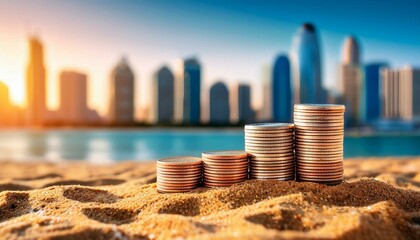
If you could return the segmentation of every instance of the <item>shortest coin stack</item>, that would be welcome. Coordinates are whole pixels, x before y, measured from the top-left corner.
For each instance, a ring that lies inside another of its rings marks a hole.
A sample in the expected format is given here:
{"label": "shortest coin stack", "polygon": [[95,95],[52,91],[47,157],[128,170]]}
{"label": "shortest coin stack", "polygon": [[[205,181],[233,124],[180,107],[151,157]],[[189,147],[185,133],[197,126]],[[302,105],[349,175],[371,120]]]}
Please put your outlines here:
{"label": "shortest coin stack", "polygon": [[157,190],[162,193],[174,193],[187,192],[194,189],[198,187],[201,182],[202,176],[202,160],[199,158],[184,156],[180,157],[174,157],[161,159],[157,161]]}
{"label": "shortest coin stack", "polygon": [[217,151],[213,152],[204,152],[202,155],[204,170],[204,187],[226,187],[236,183],[242,182],[248,178],[248,154],[244,151]]}

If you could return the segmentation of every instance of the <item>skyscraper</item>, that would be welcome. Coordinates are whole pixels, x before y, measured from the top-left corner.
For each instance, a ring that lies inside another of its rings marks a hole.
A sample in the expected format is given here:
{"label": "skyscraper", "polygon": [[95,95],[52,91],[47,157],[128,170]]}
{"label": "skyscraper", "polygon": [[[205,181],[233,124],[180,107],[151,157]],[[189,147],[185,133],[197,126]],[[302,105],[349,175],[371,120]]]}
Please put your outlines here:
{"label": "skyscraper", "polygon": [[10,125],[11,121],[10,118],[10,114],[12,106],[10,102],[9,94],[9,90],[7,86],[4,83],[0,82],[0,126]]}
{"label": "skyscraper", "polygon": [[222,82],[216,82],[210,89],[210,123],[217,124],[228,124],[230,121],[230,111],[229,96],[229,92],[227,86]]}
{"label": "skyscraper", "polygon": [[238,122],[243,123],[250,123],[254,121],[255,119],[255,114],[251,106],[251,89],[249,85],[242,84],[238,84],[238,93],[237,91],[238,98]]}
{"label": "skyscraper", "polygon": [[20,108],[16,106],[13,105],[10,98],[9,89],[3,82],[0,82],[0,126],[17,126],[22,124],[22,112]]}
{"label": "skyscraper", "polygon": [[273,67],[271,63],[269,64],[264,64],[262,70],[262,92],[263,104],[261,108],[256,115],[256,119],[258,119],[258,121],[270,121],[273,117],[272,108],[273,110],[272,99],[273,99],[272,92],[272,77]]}
{"label": "skyscraper", "polygon": [[275,60],[272,75],[272,112],[273,120],[279,122],[290,122],[291,118],[292,100],[291,90],[290,67],[289,58],[285,55],[279,55]]}
{"label": "skyscraper", "polygon": [[199,124],[201,119],[201,68],[199,63],[197,59],[192,58],[184,60],[183,69],[183,123],[190,124]]}
{"label": "skyscraper", "polygon": [[361,96],[362,100],[360,106],[362,110],[362,117],[365,123],[371,123],[379,119],[381,110],[380,97],[380,71],[382,67],[387,67],[387,63],[371,63],[366,65],[365,64],[364,73],[364,80],[362,86],[362,92]]}
{"label": "skyscraper", "polygon": [[29,61],[26,74],[26,103],[27,101],[26,118],[28,125],[41,125],[43,122],[43,117],[46,112],[46,96],[45,73],[43,50],[42,44],[37,38],[33,37],[29,39]]}
{"label": "skyscraper", "polygon": [[126,59],[124,57],[118,64],[112,72],[110,88],[109,119],[111,123],[120,124],[129,124],[134,122],[134,105],[135,90],[134,75]]}
{"label": "skyscraper", "polygon": [[351,37],[347,37],[344,43],[342,51],[342,61],[340,65],[340,92],[342,93],[343,97],[344,104],[346,105],[346,117],[349,123],[354,124],[358,123],[360,120],[360,104],[361,97],[362,83],[360,65],[360,52],[359,45],[354,37],[350,36]]}
{"label": "skyscraper", "polygon": [[159,71],[155,74],[154,85],[154,94],[155,114],[156,114],[155,118],[156,122],[161,123],[168,123],[172,121],[174,116],[174,91],[175,93],[174,77],[172,73],[168,67],[164,66],[158,70]]}
{"label": "skyscraper", "polygon": [[413,120],[420,121],[420,104],[416,104],[420,102],[420,95],[418,94],[420,91],[420,69],[414,69],[408,66],[400,69],[396,69],[382,68],[381,71],[382,82],[381,86],[381,90],[383,98],[382,114],[385,119],[390,119],[410,121]]}
{"label": "skyscraper", "polygon": [[63,71],[60,75],[60,112],[61,118],[63,123],[70,124],[83,124],[87,120],[86,116],[88,112],[87,103],[87,76],[84,74],[72,71]]}
{"label": "skyscraper", "polygon": [[316,32],[315,26],[310,23],[305,23],[299,30],[293,41],[292,51],[293,79],[294,79],[293,88],[294,103],[325,103],[327,100],[327,91],[322,87],[321,60],[318,38]]}

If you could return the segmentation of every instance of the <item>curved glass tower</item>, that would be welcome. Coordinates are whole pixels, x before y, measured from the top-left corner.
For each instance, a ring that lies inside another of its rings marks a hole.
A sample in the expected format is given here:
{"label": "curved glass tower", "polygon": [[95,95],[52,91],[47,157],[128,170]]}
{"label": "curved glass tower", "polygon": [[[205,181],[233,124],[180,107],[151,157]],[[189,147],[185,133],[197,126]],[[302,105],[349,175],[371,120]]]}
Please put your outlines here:
{"label": "curved glass tower", "polygon": [[272,115],[274,121],[283,122],[289,122],[291,119],[291,111],[292,105],[291,103],[292,99],[291,92],[290,65],[288,57],[285,55],[279,55],[276,59],[274,63],[273,73],[272,78]]}
{"label": "curved glass tower", "polygon": [[325,103],[327,100],[326,91],[323,89],[321,79],[321,61],[319,45],[315,27],[310,23],[305,23],[299,30],[293,42],[292,52],[294,81],[293,85],[294,91],[294,103]]}

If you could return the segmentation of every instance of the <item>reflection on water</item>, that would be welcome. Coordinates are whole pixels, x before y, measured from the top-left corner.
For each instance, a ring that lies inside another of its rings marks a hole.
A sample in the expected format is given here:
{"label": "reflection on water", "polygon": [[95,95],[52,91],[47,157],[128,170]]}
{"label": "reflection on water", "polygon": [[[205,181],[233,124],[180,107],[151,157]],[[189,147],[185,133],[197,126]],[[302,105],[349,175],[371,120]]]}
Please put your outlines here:
{"label": "reflection on water", "polygon": [[[107,130],[95,130],[87,131],[71,130],[23,131],[0,131],[0,159],[24,160],[29,159],[46,159],[52,161],[57,161],[62,159],[87,160],[94,162],[106,162],[114,160],[148,160],[177,155],[183,155],[200,156],[201,152],[212,150],[243,149],[244,142],[242,130],[205,130],[195,131],[173,130],[129,130],[125,131]],[[345,137],[345,157],[382,156],[411,156],[420,155],[420,135],[403,136],[379,136]]]}

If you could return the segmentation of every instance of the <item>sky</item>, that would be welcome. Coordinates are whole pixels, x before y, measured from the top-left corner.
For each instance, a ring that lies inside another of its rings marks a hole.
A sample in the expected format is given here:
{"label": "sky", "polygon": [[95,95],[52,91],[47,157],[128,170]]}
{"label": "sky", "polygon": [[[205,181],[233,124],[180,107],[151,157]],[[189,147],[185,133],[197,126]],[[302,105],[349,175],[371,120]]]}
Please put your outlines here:
{"label": "sky", "polygon": [[351,34],[357,37],[361,46],[363,64],[375,61],[388,62],[393,68],[408,65],[420,68],[420,1],[411,0],[389,1],[334,1],[330,0],[322,1],[261,1],[232,0],[228,1],[146,0],[133,1],[91,0],[27,0],[0,0],[0,80],[9,86],[14,103],[24,105],[25,72],[28,57],[27,40],[29,36],[34,35],[40,38],[44,46],[45,62],[47,70],[48,104],[51,109],[58,108],[58,76],[62,70],[76,70],[87,74],[89,82],[88,105],[103,114],[107,113],[108,87],[111,71],[123,56],[127,57],[136,77],[136,104],[139,117],[140,109],[150,106],[150,91],[154,73],[163,65],[168,65],[174,72],[177,58],[197,57],[202,64],[203,100],[208,98],[208,88],[215,82],[221,80],[231,86],[237,83],[250,83],[253,88],[253,105],[258,108],[262,103],[262,82],[265,66],[271,65],[277,54],[290,52],[293,39],[302,23],[311,22],[315,24],[320,42],[323,68],[323,84],[331,90],[337,86],[337,70],[345,37]]}

